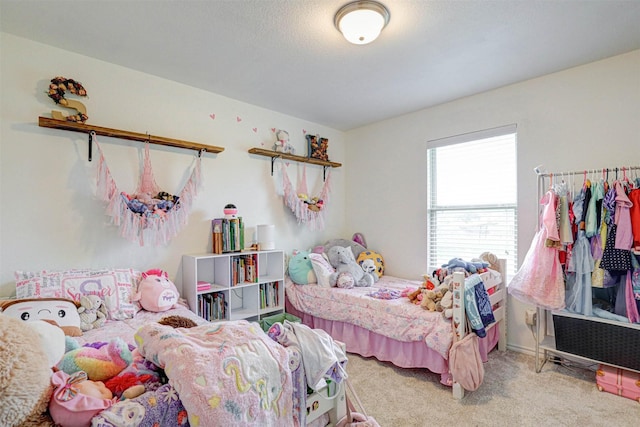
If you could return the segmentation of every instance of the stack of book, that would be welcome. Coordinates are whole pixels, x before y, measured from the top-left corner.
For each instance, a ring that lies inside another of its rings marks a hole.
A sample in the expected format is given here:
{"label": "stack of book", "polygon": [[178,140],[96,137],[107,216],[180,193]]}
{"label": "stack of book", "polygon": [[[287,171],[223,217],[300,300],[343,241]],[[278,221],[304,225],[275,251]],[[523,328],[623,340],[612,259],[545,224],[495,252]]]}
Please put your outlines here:
{"label": "stack of book", "polygon": [[257,254],[248,254],[246,255],[232,256],[230,266],[231,269],[230,274],[232,286],[244,283],[254,283],[258,281]]}
{"label": "stack of book", "polygon": [[226,320],[226,305],[224,293],[220,292],[204,294],[198,296],[199,311],[204,319],[208,321],[221,320]]}
{"label": "stack of book", "polygon": [[244,247],[244,225],[241,217],[235,218],[218,218],[212,220],[212,252],[218,254],[230,252],[240,252]]}
{"label": "stack of book", "polygon": [[260,309],[273,308],[279,306],[279,296],[278,289],[279,287],[278,282],[272,282],[270,283],[260,284]]}

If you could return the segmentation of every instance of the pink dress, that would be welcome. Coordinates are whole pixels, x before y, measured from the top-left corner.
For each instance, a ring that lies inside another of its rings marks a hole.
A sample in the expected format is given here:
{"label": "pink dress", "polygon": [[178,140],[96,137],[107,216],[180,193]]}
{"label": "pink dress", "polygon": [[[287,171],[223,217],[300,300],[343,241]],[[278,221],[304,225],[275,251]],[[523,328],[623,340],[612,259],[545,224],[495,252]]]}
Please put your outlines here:
{"label": "pink dress", "polygon": [[557,196],[552,191],[548,191],[539,202],[544,206],[542,214],[542,224],[540,229],[534,237],[530,247],[520,268],[508,286],[508,292],[520,301],[553,310],[565,308],[565,290],[563,274],[558,252],[558,245],[552,243],[560,241],[556,216]]}

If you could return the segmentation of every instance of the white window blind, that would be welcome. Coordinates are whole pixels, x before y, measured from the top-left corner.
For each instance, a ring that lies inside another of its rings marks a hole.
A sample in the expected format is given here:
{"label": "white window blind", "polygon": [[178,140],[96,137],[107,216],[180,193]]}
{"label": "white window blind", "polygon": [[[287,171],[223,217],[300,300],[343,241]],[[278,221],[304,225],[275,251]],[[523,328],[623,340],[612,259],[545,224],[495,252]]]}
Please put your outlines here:
{"label": "white window blind", "polygon": [[468,261],[487,251],[507,260],[508,275],[513,275],[517,270],[517,187],[516,164],[516,140],[515,125],[429,142],[428,157],[428,206],[427,213],[428,249],[428,266],[436,269],[453,258],[461,258]]}

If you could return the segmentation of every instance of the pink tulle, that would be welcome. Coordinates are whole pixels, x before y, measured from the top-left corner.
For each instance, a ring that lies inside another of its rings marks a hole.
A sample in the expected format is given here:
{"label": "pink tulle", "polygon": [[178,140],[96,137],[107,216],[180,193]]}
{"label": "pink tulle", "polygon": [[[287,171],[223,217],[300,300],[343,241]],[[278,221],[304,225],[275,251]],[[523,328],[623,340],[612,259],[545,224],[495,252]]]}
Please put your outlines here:
{"label": "pink tulle", "polygon": [[298,189],[295,191],[287,173],[287,166],[283,164],[282,171],[283,179],[284,199],[285,205],[289,207],[297,219],[299,224],[305,224],[312,230],[322,230],[324,227],[324,210],[326,209],[330,190],[330,169],[327,175],[324,184],[318,198],[323,200],[324,204],[322,209],[318,211],[314,211],[308,208],[308,205],[298,197],[298,194],[308,194],[306,179],[306,164],[303,168],[302,176],[298,182]]}
{"label": "pink tulle", "polygon": [[547,239],[554,241],[559,240],[555,219],[556,197],[550,190],[541,200],[541,204],[545,205],[543,212],[541,228],[536,234],[520,268],[508,286],[508,292],[521,301],[552,310],[565,308],[565,287],[561,264],[559,258],[558,250],[554,247],[546,247]]}
{"label": "pink tulle", "polygon": [[[187,223],[193,200],[197,193],[201,180],[200,172],[201,158],[197,155],[192,173],[179,194],[179,202],[163,216],[143,216],[130,210],[107,165],[102,149],[94,138],[99,154],[97,181],[97,194],[100,199],[107,202],[106,213],[111,219],[112,224],[119,226],[121,236],[131,241],[137,241],[142,247],[146,244],[156,245],[167,245]],[[154,177],[147,144],[145,147],[144,166],[136,192],[143,193],[156,194],[160,191]]]}

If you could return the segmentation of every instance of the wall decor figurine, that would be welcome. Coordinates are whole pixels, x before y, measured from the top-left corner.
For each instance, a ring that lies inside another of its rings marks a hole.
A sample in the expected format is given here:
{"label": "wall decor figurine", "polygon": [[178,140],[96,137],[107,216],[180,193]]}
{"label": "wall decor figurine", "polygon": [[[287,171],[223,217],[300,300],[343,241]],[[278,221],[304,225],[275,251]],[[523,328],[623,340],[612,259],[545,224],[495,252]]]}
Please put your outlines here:
{"label": "wall decor figurine", "polygon": [[59,76],[52,78],[48,91],[48,96],[57,104],[77,111],[77,113],[65,117],[60,111],[52,110],[51,114],[53,119],[85,123],[88,119],[86,112],[86,107],[81,102],[73,100],[68,100],[64,97],[67,90],[72,94],[83,97],[87,96],[87,92],[81,83],[74,80]]}
{"label": "wall decor figurine", "polygon": [[308,157],[317,159],[327,161],[329,160],[327,151],[328,151],[328,138],[322,138],[316,135],[306,135],[308,143]]}
{"label": "wall decor figurine", "polygon": [[276,142],[274,143],[273,150],[277,152],[281,152],[291,154],[295,154],[295,150],[293,146],[289,142],[289,133],[284,130],[276,130]]}

